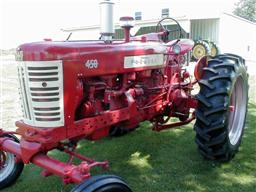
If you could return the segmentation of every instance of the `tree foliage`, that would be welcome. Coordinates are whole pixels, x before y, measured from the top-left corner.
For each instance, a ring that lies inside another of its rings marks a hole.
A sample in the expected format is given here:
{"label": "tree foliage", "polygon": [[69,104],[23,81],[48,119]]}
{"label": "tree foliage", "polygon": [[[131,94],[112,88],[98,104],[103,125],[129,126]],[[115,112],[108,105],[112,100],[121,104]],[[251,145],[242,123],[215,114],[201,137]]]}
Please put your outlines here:
{"label": "tree foliage", "polygon": [[236,7],[233,13],[238,16],[242,17],[253,22],[256,22],[256,0],[240,0],[236,5]]}

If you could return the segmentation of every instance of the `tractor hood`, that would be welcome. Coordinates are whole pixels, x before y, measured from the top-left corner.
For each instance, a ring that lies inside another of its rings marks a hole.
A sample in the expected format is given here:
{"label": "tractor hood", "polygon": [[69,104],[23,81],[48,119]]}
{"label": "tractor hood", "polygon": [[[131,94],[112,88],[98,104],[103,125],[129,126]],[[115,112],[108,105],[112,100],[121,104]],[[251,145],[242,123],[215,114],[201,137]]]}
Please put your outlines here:
{"label": "tractor hood", "polygon": [[107,44],[102,41],[49,41],[45,41],[43,42],[27,43],[19,46],[18,50],[22,51],[22,60],[27,61],[38,61],[61,60],[80,60],[86,58],[90,58],[101,57],[108,58],[112,60],[116,57],[120,58],[120,57],[137,55],[160,54],[165,54],[167,49],[166,45],[160,42],[142,42],[136,41],[125,43],[122,41],[116,41],[110,44]]}

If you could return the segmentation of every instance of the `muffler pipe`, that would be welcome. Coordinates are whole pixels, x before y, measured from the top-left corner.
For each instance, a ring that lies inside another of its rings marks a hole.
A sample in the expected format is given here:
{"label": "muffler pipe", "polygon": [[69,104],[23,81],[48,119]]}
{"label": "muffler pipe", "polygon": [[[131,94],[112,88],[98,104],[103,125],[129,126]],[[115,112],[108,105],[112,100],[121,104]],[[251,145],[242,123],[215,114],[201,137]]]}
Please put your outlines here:
{"label": "muffler pipe", "polygon": [[104,1],[100,2],[100,29],[101,39],[108,43],[112,42],[112,38],[115,32],[114,29],[114,24],[113,11],[114,3],[110,0],[102,0]]}

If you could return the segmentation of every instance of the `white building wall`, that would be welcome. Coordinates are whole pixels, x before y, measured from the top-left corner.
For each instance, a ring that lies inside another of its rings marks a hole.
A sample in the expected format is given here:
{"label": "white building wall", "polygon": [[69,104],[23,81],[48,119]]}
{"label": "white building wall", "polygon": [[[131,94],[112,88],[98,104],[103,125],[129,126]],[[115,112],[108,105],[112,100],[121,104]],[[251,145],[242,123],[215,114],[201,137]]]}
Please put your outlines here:
{"label": "white building wall", "polygon": [[219,36],[221,52],[224,53],[231,53],[239,55],[243,57],[247,60],[249,60],[256,61],[256,25],[243,19],[237,17],[229,14],[224,13],[221,15],[220,22],[220,27]]}
{"label": "white building wall", "polygon": [[191,20],[191,31],[190,38],[194,40],[200,40],[198,39],[214,41],[215,43],[219,44],[219,19],[198,19],[194,20]]}
{"label": "white building wall", "polygon": [[[72,33],[72,34],[69,40],[95,40],[99,39],[100,35],[100,30],[98,25],[97,27],[87,28],[89,29],[77,31]],[[68,37],[68,32],[67,35]]]}

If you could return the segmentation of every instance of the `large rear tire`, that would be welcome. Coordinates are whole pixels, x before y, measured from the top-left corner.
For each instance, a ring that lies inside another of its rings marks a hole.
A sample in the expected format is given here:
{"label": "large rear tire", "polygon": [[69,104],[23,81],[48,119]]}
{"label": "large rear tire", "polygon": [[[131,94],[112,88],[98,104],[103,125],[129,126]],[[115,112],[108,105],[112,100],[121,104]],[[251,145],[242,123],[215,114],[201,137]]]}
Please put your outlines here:
{"label": "large rear tire", "polygon": [[95,176],[84,182],[75,187],[71,192],[132,192],[132,191],[124,181],[119,177],[111,175],[103,175],[99,176]]}
{"label": "large rear tire", "polygon": [[248,77],[244,61],[241,57],[229,54],[223,54],[225,55],[220,55],[208,61],[208,66],[203,68],[202,80],[199,80],[200,90],[197,96],[198,102],[198,107],[196,110],[196,122],[194,128],[196,132],[196,141],[199,151],[205,158],[220,161],[229,161],[234,157],[240,146],[245,124],[248,100]]}
{"label": "large rear tire", "polygon": [[[0,151],[0,189],[6,188],[7,187],[13,184],[18,178],[22,172],[24,166],[23,162],[16,162],[16,160],[15,155],[8,152],[2,151]],[[18,138],[13,135],[4,135],[4,137],[8,137],[13,139],[14,141],[19,142]]]}

